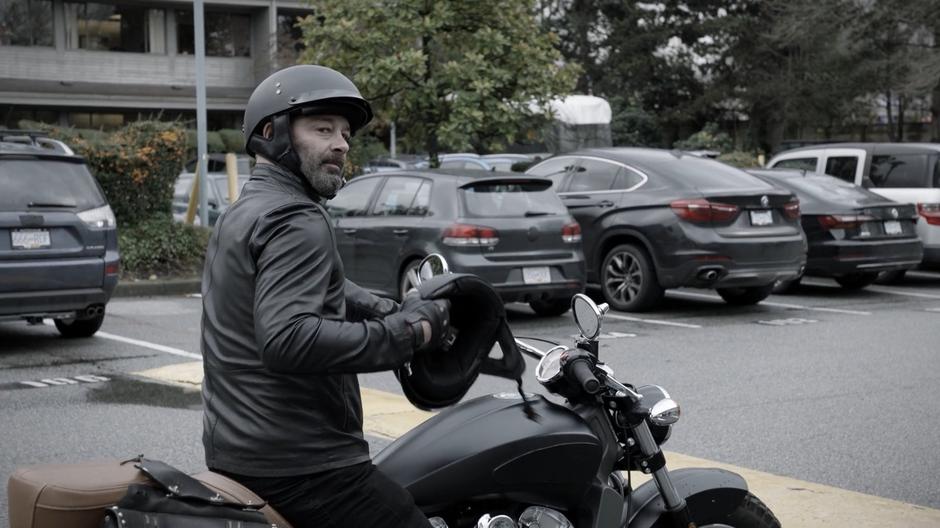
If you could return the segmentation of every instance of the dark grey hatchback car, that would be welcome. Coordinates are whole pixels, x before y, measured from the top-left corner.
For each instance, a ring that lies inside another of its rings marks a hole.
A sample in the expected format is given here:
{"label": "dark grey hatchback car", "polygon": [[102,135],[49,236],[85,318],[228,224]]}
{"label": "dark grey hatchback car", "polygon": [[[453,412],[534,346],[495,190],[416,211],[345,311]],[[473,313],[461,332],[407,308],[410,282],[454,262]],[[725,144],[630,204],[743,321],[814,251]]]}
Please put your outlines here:
{"label": "dark grey hatchback car", "polygon": [[517,174],[451,169],[389,172],[358,177],[350,181],[326,206],[335,221],[337,244],[348,278],[363,287],[380,295],[398,299],[410,288],[409,273],[427,254],[440,253],[446,258],[452,271],[476,274],[493,285],[505,302],[527,302],[539,315],[558,315],[568,310],[572,295],[583,291],[585,278],[580,228],[551,188],[550,180]]}
{"label": "dark grey hatchback car", "polygon": [[669,150],[634,148],[589,149],[550,158],[532,167],[525,173],[552,179],[562,200],[581,225],[589,283],[598,284],[606,301],[615,309],[638,312],[656,307],[666,289],[688,286],[715,289],[728,304],[755,304],[769,296],[776,281],[797,278],[805,262],[806,240],[800,227],[799,203],[792,193],[775,187],[747,173],[714,160]]}
{"label": "dark grey hatchback car", "polygon": [[32,133],[17,131],[0,131],[0,321],[20,319],[38,321],[44,318],[53,318],[57,328],[65,337],[87,337],[99,330],[105,315],[105,307],[118,281],[119,260],[115,219],[102,191],[81,157],[76,155],[63,143]]}

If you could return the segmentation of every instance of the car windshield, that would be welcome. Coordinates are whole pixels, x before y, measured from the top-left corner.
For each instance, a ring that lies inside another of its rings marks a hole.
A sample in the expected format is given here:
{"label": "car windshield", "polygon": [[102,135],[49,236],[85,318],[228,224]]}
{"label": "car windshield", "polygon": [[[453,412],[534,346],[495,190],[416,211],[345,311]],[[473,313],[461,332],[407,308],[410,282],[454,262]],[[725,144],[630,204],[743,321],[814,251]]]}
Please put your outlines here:
{"label": "car windshield", "polygon": [[467,216],[478,217],[518,217],[567,214],[567,210],[562,202],[552,190],[550,182],[546,181],[538,181],[516,182],[489,182],[472,185],[461,190]]}
{"label": "car windshield", "polygon": [[93,177],[85,165],[81,163],[43,159],[0,159],[0,211],[21,211],[46,207],[66,207],[81,211],[103,206],[107,203]]}

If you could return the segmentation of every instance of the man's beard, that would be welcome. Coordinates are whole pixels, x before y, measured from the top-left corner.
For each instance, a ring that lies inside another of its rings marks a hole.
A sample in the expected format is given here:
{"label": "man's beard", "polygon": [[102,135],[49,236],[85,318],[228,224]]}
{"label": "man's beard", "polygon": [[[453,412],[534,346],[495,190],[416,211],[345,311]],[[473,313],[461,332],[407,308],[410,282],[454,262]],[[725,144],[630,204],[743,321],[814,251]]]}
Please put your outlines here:
{"label": "man's beard", "polygon": [[[328,155],[322,156],[307,147],[298,153],[301,161],[301,170],[304,176],[318,195],[328,199],[332,199],[344,183],[343,177],[344,155]],[[330,169],[325,169],[324,164],[332,164],[338,166],[339,170],[336,174]]]}

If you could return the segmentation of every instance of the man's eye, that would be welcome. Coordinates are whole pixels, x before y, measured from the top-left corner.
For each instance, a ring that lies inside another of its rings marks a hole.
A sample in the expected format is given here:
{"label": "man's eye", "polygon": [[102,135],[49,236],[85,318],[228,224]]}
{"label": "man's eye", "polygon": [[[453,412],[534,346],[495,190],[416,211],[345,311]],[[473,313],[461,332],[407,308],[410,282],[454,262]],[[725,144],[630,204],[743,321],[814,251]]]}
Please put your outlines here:
{"label": "man's eye", "polygon": [[330,134],[332,133],[332,129],[329,127],[320,127],[316,129],[318,130],[316,131],[326,134]]}

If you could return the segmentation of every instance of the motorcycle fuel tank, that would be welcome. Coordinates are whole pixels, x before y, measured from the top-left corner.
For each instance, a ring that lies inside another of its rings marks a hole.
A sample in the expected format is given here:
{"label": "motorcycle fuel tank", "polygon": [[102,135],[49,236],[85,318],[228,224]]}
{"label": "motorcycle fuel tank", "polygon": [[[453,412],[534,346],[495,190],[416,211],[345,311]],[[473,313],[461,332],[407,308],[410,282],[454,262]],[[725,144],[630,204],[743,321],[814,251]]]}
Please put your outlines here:
{"label": "motorcycle fuel tank", "polygon": [[553,403],[540,396],[530,395],[529,399],[538,416],[534,419],[527,418],[519,393],[501,393],[477,398],[441,412],[401,437],[381,452],[375,459],[376,466],[411,493],[419,507],[432,507],[481,498],[503,497],[512,500],[562,508],[574,506],[581,500],[593,481],[603,457],[602,443],[581,417],[565,407]]}

